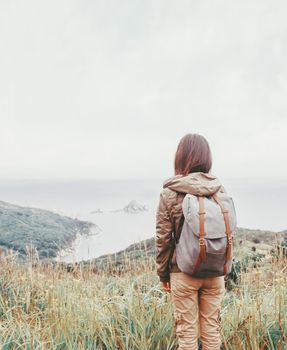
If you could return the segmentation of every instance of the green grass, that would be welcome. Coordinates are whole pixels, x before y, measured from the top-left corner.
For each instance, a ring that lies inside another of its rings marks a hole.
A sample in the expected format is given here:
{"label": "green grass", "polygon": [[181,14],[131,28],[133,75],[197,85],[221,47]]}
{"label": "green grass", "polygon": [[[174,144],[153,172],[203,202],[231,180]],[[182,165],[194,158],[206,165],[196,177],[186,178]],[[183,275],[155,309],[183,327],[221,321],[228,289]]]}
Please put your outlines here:
{"label": "green grass", "polygon": [[[118,268],[111,263],[100,271],[92,264],[77,264],[70,273],[63,265],[42,263],[35,265],[18,263],[13,254],[1,259],[0,290],[0,337],[1,349],[56,349],[139,350],[177,350],[170,294],[161,290],[158,278],[155,273],[155,262],[153,257],[148,255],[133,260],[129,258]],[[223,348],[228,350],[249,349],[286,349],[287,321],[287,275],[286,258],[280,253],[276,256],[271,256],[254,264],[254,260],[241,258],[243,266],[237,266],[237,282],[230,284],[222,305],[221,326]]]}
{"label": "green grass", "polygon": [[85,235],[89,234],[91,230],[97,226],[89,222],[83,221],[65,216],[46,210],[34,208],[24,207],[0,201],[0,248],[5,251],[12,249],[18,252],[20,259],[25,260],[27,256],[32,253],[30,245],[36,248],[38,257],[42,259],[51,257],[55,257],[60,249],[64,249],[70,246],[76,237],[77,233]]}

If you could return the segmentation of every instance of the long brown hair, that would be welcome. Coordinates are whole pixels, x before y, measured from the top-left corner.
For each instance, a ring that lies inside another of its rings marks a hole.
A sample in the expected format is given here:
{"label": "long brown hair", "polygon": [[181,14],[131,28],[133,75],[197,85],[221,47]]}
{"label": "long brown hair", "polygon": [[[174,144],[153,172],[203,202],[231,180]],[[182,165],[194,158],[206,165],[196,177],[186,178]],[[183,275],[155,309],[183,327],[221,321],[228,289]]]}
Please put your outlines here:
{"label": "long brown hair", "polygon": [[202,135],[189,133],[183,136],[180,141],[178,145],[177,150],[175,155],[174,166],[175,175],[181,174],[186,175],[193,172],[202,172],[207,173],[210,171],[212,164],[212,157],[209,145],[206,139]]}

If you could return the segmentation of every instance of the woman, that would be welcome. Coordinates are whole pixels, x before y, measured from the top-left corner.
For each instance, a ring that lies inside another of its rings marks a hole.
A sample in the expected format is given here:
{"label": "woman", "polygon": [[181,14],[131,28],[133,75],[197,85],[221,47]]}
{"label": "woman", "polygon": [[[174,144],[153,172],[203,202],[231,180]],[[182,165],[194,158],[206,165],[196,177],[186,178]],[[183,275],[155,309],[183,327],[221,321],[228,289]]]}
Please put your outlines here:
{"label": "woman", "polygon": [[174,165],[175,175],[164,181],[156,214],[156,246],[157,252],[156,256],[157,272],[164,290],[171,293],[176,331],[180,350],[198,350],[198,337],[200,337],[203,350],[219,350],[221,345],[220,332],[220,309],[225,290],[224,276],[204,278],[195,277],[181,272],[176,262],[176,256],[174,246],[174,238],[179,238],[183,222],[182,209],[182,201],[186,193],[193,193],[204,196],[213,194],[219,191],[225,191],[218,178],[209,173],[212,165],[212,159],[209,144],[203,136],[196,134],[187,134],[181,138],[176,151]]}

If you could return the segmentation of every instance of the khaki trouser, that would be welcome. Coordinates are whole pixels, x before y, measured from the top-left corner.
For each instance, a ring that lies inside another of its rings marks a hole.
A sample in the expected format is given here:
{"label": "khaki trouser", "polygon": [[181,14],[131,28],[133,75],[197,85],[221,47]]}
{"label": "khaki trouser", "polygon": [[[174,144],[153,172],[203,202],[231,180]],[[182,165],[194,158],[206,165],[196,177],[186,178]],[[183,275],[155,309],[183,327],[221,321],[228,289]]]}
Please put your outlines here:
{"label": "khaki trouser", "polygon": [[219,350],[221,345],[220,332],[220,323],[221,319],[220,314],[221,302],[225,292],[224,276],[205,278],[196,278],[182,272],[170,272],[171,296],[173,307],[176,334],[178,338],[179,346],[179,350],[198,350],[198,337],[200,336],[203,350]]}

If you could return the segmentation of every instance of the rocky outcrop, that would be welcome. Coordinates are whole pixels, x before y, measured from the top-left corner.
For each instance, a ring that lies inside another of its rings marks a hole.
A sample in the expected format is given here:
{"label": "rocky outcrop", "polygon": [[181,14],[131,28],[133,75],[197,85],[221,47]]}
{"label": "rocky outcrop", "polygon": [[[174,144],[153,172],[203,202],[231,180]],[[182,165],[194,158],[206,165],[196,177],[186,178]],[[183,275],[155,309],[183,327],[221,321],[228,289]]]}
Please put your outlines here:
{"label": "rocky outcrop", "polygon": [[112,210],[112,212],[123,212],[131,214],[135,214],[137,213],[144,212],[148,211],[148,209],[146,205],[142,205],[137,202],[138,201],[132,200],[122,209]]}
{"label": "rocky outcrop", "polygon": [[99,214],[103,213],[103,209],[102,211],[99,207],[97,210],[94,210],[89,213],[94,214]]}

